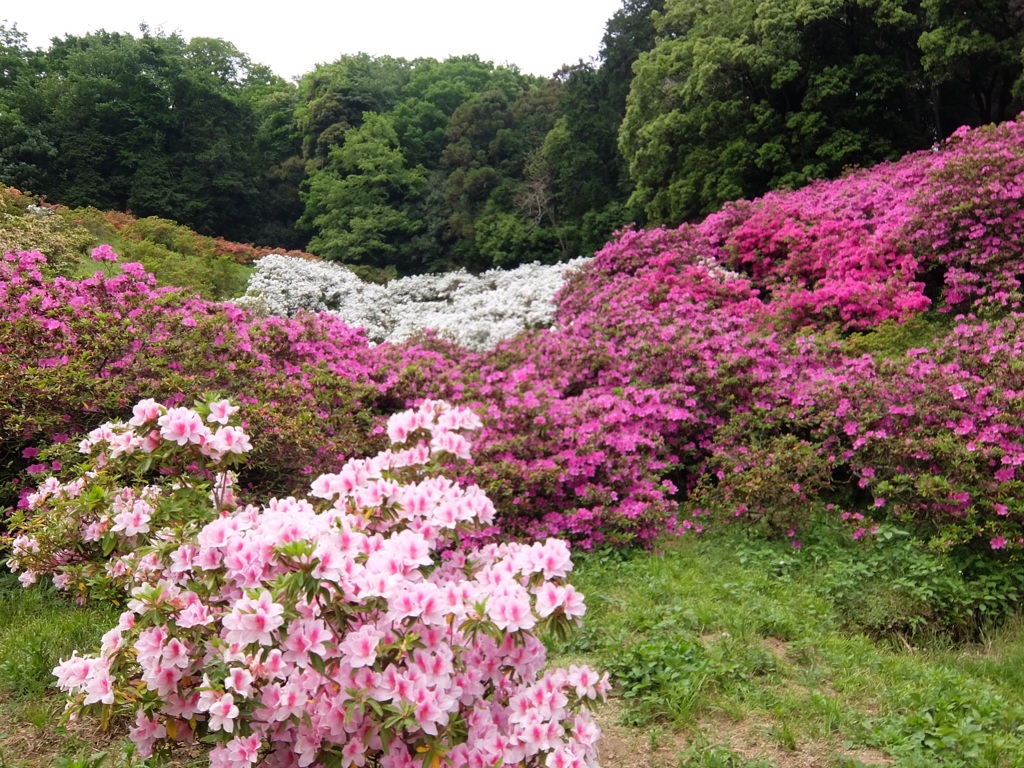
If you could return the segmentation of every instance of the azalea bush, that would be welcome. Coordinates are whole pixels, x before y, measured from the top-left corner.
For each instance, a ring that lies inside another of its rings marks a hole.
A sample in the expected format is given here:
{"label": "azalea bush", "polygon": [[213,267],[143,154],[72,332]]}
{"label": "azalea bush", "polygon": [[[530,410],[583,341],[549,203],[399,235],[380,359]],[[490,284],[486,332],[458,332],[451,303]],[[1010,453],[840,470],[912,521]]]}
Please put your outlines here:
{"label": "azalea bush", "polygon": [[1024,268],[1020,243],[1024,229],[1024,123],[1019,120],[969,131],[962,127],[948,139],[946,149],[936,157],[931,176],[914,197],[915,216],[907,228],[911,247],[927,259],[932,281],[942,286],[943,311],[966,311],[1019,309]]}
{"label": "azalea bush", "polygon": [[917,212],[913,202],[915,192],[925,184],[936,159],[930,153],[919,153],[894,164],[885,164],[857,171],[837,181],[820,181],[794,192],[773,192],[757,200],[731,203],[693,228],[691,238],[710,257],[748,277],[779,326],[788,329],[838,327],[848,330],[871,328],[887,320],[903,321],[931,306],[922,272],[928,256],[907,246],[907,231]]}
{"label": "azalea bush", "polygon": [[[586,667],[548,670],[539,631],[563,632],[581,620],[585,603],[565,579],[573,564],[564,541],[470,546],[476,528],[491,521],[495,509],[481,489],[452,482],[431,469],[441,455],[470,458],[467,432],[481,426],[473,412],[431,400],[387,420],[393,448],[368,459],[351,459],[337,472],[318,476],[305,498],[275,498],[263,504],[238,504],[212,482],[213,498],[202,498],[209,475],[196,469],[196,454],[215,460],[245,449],[241,434],[208,424],[231,419],[232,404],[215,400],[192,410],[141,402],[130,423],[104,425],[80,446],[89,453],[82,490],[104,473],[145,482],[150,471],[167,495],[145,494],[129,507],[124,492],[90,500],[76,491],[43,485],[35,502],[79,509],[80,541],[102,520],[136,542],[134,552],[111,559],[127,566],[127,610],[104,636],[98,655],[66,658],[53,672],[69,697],[68,714],[131,719],[130,736],[142,756],[173,753],[174,745],[200,738],[212,745],[210,766],[459,766],[516,765],[560,768],[595,764],[598,732],[587,709],[606,694],[607,678]],[[15,568],[30,567],[45,548],[38,531],[27,521],[16,546]],[[63,525],[42,513],[41,528]]]}
{"label": "azalea bush", "polygon": [[50,257],[47,270],[50,275],[66,275],[73,271],[76,263],[81,261],[88,248],[94,241],[89,233],[74,225],[52,206],[39,205],[36,199],[17,190],[0,185],[0,253],[28,250],[46,250]]}
{"label": "azalea bush", "polygon": [[352,327],[364,329],[371,342],[402,342],[426,329],[477,352],[493,348],[497,342],[527,329],[550,327],[554,320],[554,298],[568,273],[583,266],[589,260],[581,258],[555,265],[527,264],[511,270],[492,269],[476,276],[462,270],[443,274],[412,276],[396,279],[383,286],[362,281],[354,272],[339,265],[311,261],[273,253],[256,261],[256,271],[250,278],[246,294],[234,303],[273,315],[291,316],[300,310],[334,313]]}
{"label": "azalea bush", "polygon": [[1018,402],[1024,395],[1024,369],[1021,365],[1020,314],[1014,313],[993,324],[963,318],[940,343],[911,349],[897,358],[875,360],[869,356],[844,359],[842,366],[825,366],[808,354],[790,379],[747,411],[735,415],[718,433],[697,503],[709,506],[726,518],[766,519],[780,531],[799,525],[809,498],[831,504],[859,539],[879,524],[891,523],[910,530],[940,549],[998,556],[999,551],[1024,548],[1021,465],[1024,461],[1024,424]]}
{"label": "azalea bush", "polygon": [[[0,403],[0,456],[12,456],[6,479],[38,463],[25,455],[51,442],[74,442],[106,420],[129,418],[133,403],[148,395],[166,405],[182,405],[180,391],[214,390],[241,394],[254,445],[240,481],[279,493],[291,492],[318,466],[330,468],[354,452],[370,452],[384,446],[375,429],[374,408],[391,371],[381,371],[362,334],[331,317],[257,318],[233,306],[203,301],[187,292],[157,287],[154,278],[136,263],[121,261],[111,277],[99,272],[85,280],[45,279],[46,259],[40,252],[7,253],[0,262],[0,386],[10,395]],[[0,505],[17,504],[18,497],[6,497]],[[106,261],[113,251],[100,251]]]}
{"label": "azalea bush", "polygon": [[232,468],[239,465],[241,456],[253,450],[248,434],[238,425],[238,408],[225,399],[198,400],[194,409],[162,406],[150,398],[135,405],[129,422],[108,422],[91,431],[76,447],[90,458],[69,482],[61,482],[53,472],[26,499],[26,506],[14,512],[8,524],[17,534],[11,542],[10,568],[20,572],[19,580],[28,587],[44,574],[51,576],[57,589],[74,593],[79,600],[102,598],[123,604],[125,588],[133,582],[137,568],[152,565],[138,560],[137,551],[153,544],[156,534],[184,524],[200,525],[237,506],[235,491],[237,477]]}

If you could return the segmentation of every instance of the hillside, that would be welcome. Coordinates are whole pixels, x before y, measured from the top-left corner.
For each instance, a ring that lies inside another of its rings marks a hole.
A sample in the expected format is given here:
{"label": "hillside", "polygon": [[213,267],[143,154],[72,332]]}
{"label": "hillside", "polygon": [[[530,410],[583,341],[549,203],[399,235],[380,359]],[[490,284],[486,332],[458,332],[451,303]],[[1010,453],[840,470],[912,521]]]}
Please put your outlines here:
{"label": "hillside", "polygon": [[[421,397],[446,397],[474,405],[489,417],[474,478],[496,494],[506,525],[533,535],[570,530],[589,545],[623,537],[641,541],[694,520],[675,517],[679,500],[699,501],[697,507],[745,506],[752,465],[739,456],[756,448],[768,462],[779,448],[806,454],[791,485],[801,488],[791,500],[818,499],[944,531],[957,519],[955,545],[1016,537],[1017,513],[995,514],[992,498],[1013,511],[1019,428],[1011,403],[1022,388],[1014,377],[1020,286],[1020,126],[1009,124],[955,135],[941,152],[925,152],[803,189],[730,205],[702,222],[673,230],[625,231],[572,277],[558,299],[555,330],[525,333],[490,350],[471,352],[430,339],[372,348],[329,316],[259,317],[157,286],[141,272],[52,283],[32,276],[39,267],[56,274],[74,262],[61,254],[45,267],[30,257],[8,256],[6,295],[8,376],[48,383],[44,410],[15,382],[5,418],[16,418],[21,434],[6,430],[9,456],[46,438],[46,423],[66,419],[69,432],[118,413],[137,395],[163,396],[200,387],[246,392],[265,407],[284,408],[272,394],[279,386],[327,407],[318,377],[342,377],[335,391],[368,388],[358,399],[371,419]],[[20,219],[20,238],[49,226],[56,240],[115,232],[126,257],[146,259],[171,245],[187,256],[172,267],[211,275],[259,252],[198,237],[160,220],[139,220],[115,229],[101,214],[59,212]],[[78,335],[94,324],[100,312],[110,332],[91,341],[86,362]],[[43,314],[23,303],[28,295],[52,295]],[[899,442],[914,436],[914,461],[900,458]],[[357,443],[366,438],[343,430],[330,439]],[[307,467],[313,457],[298,451],[288,464]],[[49,345],[22,343],[21,334],[52,340]],[[942,402],[943,414],[927,415],[928,402]],[[301,307],[301,282],[290,292]],[[733,484],[714,481],[727,470]]]}
{"label": "hillside", "polygon": [[[807,633],[797,618],[777,616],[754,633],[829,644],[837,622],[878,641],[977,641],[1018,612],[1024,586],[1024,456],[1022,333],[1024,123],[957,131],[943,147],[797,189],[732,203],[702,221],[673,229],[626,229],[568,276],[555,301],[554,320],[475,350],[430,332],[376,345],[335,313],[295,311],[292,316],[262,315],[214,298],[241,294],[240,280],[216,285],[222,267],[260,255],[256,250],[197,237],[163,221],[40,208],[27,198],[5,192],[5,236],[53,250],[7,252],[0,263],[0,484],[22,538],[15,563],[32,559],[26,541],[49,542],[23,573],[46,574],[84,601],[112,551],[132,553],[139,542],[128,534],[98,540],[26,512],[32,491],[49,477],[69,479],[81,438],[109,419],[139,418],[135,404],[153,397],[150,410],[198,403],[210,415],[221,397],[240,406],[253,449],[235,464],[240,501],[301,494],[319,474],[350,472],[352,459],[385,449],[404,409],[443,399],[472,410],[483,422],[472,438],[472,463],[459,462],[461,442],[435,467],[476,486],[494,503],[495,516],[473,535],[485,541],[567,539],[577,553],[596,550],[587,572],[605,596],[647,549],[694,547],[674,537],[745,531],[742,571],[751,561],[790,574],[787,556],[828,577],[799,582],[837,614]],[[699,619],[676,612],[693,653],[674,653],[646,634],[657,627],[623,629],[620,644],[586,633],[577,645],[550,642],[567,653],[595,654],[635,698],[635,722],[647,719],[679,677],[643,677],[636,669],[677,664],[681,675],[714,673],[723,691],[733,672],[750,680],[775,669],[765,655],[729,658],[708,656],[712,642]],[[922,737],[920,751],[898,752],[914,724],[893,714],[862,740],[906,757],[906,765],[927,765],[939,753]],[[209,297],[163,285],[130,255],[208,277]],[[323,285],[275,278],[292,292],[293,309],[321,299]],[[982,708],[990,731],[1017,749],[1013,728],[991,713],[1000,694],[991,694]],[[104,269],[76,280],[95,266],[84,253],[111,234],[116,249],[97,247],[92,258]],[[955,684],[943,672],[927,679],[944,698]],[[368,296],[398,296],[395,284],[366,286]],[[60,536],[76,541],[70,566]],[[943,764],[972,764],[969,750]],[[133,477],[140,483],[153,470],[145,463]]]}

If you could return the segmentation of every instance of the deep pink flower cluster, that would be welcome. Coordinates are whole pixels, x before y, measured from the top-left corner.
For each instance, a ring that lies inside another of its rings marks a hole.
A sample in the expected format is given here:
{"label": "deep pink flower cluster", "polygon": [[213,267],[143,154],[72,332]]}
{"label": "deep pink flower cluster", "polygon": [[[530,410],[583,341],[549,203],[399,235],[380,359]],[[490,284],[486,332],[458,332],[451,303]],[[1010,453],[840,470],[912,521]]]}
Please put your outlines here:
{"label": "deep pink flower cluster", "polygon": [[914,198],[915,217],[909,230],[909,244],[944,287],[942,311],[971,311],[989,307],[1019,309],[1024,268],[1021,251],[1024,228],[1024,123],[1018,121],[972,130],[960,129],[950,139],[925,184]]}
{"label": "deep pink flower cluster", "polygon": [[[1023,545],[1024,506],[1019,503],[1024,485],[1018,469],[1024,462],[1024,416],[1018,403],[1024,395],[1024,370],[1020,369],[1024,316],[1014,312],[995,323],[964,317],[945,338],[930,347],[911,348],[904,356],[877,360],[869,356],[834,359],[835,348],[804,340],[804,356],[791,359],[793,374],[758,399],[753,409],[737,413],[717,435],[700,499],[727,516],[775,516],[779,529],[799,523],[810,497],[835,501],[843,518],[857,523],[855,536],[864,535],[866,522],[894,521],[931,537],[942,547],[966,546],[996,549]],[[833,364],[821,365],[831,353]]]}
{"label": "deep pink flower cluster", "polygon": [[941,150],[915,153],[897,161],[854,172],[838,180],[817,182],[794,192],[776,192],[754,201],[732,203],[697,226],[691,238],[702,254],[750,277],[782,325],[792,328],[837,324],[846,329],[868,329],[887,319],[902,321],[934,304],[942,311],[979,309],[990,302],[1006,307],[1019,301],[1020,277],[1024,272],[1019,245],[1024,229],[1024,212],[1021,205],[1024,152],[1024,123],[1010,121],[1001,125],[954,133]]}
{"label": "deep pink flower cluster", "polygon": [[118,260],[118,256],[109,244],[104,244],[92,249],[91,254],[92,260],[95,262],[107,261],[111,262],[115,262]]}
{"label": "deep pink flower cluster", "polygon": [[[709,450],[716,426],[724,422],[737,399],[767,375],[780,350],[771,335],[757,332],[764,311],[745,279],[696,258],[680,233],[629,232],[598,254],[591,266],[572,281],[563,294],[559,330],[529,335],[505,343],[463,373],[466,397],[483,403],[489,420],[480,438],[473,475],[500,503],[503,525],[538,537],[560,531],[587,546],[605,543],[648,543],[656,536],[676,529],[677,493],[688,485]],[[755,358],[766,368],[750,368]]]}

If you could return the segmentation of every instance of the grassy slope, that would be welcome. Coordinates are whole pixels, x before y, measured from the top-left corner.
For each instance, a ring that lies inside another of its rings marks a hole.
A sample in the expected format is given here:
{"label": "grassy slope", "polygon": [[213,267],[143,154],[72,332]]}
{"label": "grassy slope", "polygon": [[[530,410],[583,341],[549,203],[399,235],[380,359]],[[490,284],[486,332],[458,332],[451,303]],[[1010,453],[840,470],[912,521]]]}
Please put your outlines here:
{"label": "grassy slope", "polygon": [[[1015,766],[1024,763],[1024,622],[1013,621],[974,644],[955,644],[930,624],[908,625],[881,638],[868,636],[880,616],[912,615],[920,608],[897,586],[879,585],[851,565],[874,556],[895,566],[907,556],[897,541],[879,553],[868,553],[837,536],[824,535],[797,551],[786,543],[768,544],[728,531],[669,542],[659,553],[603,553],[579,556],[574,581],[587,597],[589,609],[584,628],[563,645],[553,644],[555,663],[588,662],[614,672],[616,697],[601,717],[605,727],[603,768],[805,766],[844,768],[865,765],[936,766]],[[64,603],[50,589],[24,591],[11,576],[2,576],[0,588],[0,767],[29,768],[56,765],[62,755],[70,768],[100,749],[108,752],[107,766],[132,764],[116,726],[112,737],[88,725],[59,728],[60,700],[49,686],[51,668],[74,649],[90,649],[116,618],[116,608],[83,609]],[[874,611],[849,596],[860,591]]]}
{"label": "grassy slope", "polygon": [[[584,659],[614,672],[618,723],[606,748],[605,768],[632,766],[851,766],[868,765],[935,766],[1024,766],[1024,622],[1012,621],[977,644],[955,644],[936,627],[924,622],[874,638],[866,634],[879,616],[919,615],[922,605],[896,582],[884,585],[854,566],[866,556],[896,566],[905,558],[904,543],[895,540],[871,553],[829,534],[797,551],[786,543],[766,544],[731,531],[676,540],[659,553],[635,553],[624,558],[594,555],[579,559],[574,581],[587,597],[589,609],[584,629],[558,651],[557,663]],[[858,591],[865,600],[850,599]]]}
{"label": "grassy slope", "polygon": [[124,262],[139,262],[158,279],[158,284],[191,288],[208,300],[224,300],[243,294],[252,268],[250,263],[272,249],[228,242],[200,235],[172,221],[155,217],[136,219],[128,214],[104,213],[94,209],[40,208],[34,199],[0,185],[0,251],[38,250],[47,255],[50,273],[76,279],[88,277],[100,268],[109,275],[118,272],[118,267],[110,264],[97,265],[89,256],[92,248],[103,243],[111,245]]}

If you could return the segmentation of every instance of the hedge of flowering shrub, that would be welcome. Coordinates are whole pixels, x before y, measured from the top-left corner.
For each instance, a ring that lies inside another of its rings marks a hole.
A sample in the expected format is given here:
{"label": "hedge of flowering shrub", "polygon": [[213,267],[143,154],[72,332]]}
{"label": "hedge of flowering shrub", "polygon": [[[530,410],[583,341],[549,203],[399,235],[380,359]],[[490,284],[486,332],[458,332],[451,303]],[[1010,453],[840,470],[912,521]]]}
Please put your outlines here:
{"label": "hedge of flowering shrub", "polygon": [[[282,249],[228,241],[222,238],[205,236],[173,221],[155,216],[137,218],[129,213],[113,211],[102,211],[92,208],[67,208],[63,206],[54,206],[66,220],[86,229],[98,240],[116,240],[121,246],[125,256],[131,260],[137,259],[134,243],[147,243],[161,246],[176,253],[187,256],[200,256],[212,259],[224,257],[237,264],[250,265],[267,254],[280,252]],[[316,261],[316,256],[299,251],[287,251],[288,256]]]}
{"label": "hedge of flowering shrub", "polygon": [[527,264],[511,270],[493,269],[476,276],[461,270],[452,273],[403,277],[382,286],[360,280],[352,271],[336,264],[309,261],[273,253],[256,262],[256,272],[250,277],[247,294],[234,303],[270,314],[291,316],[300,310],[334,313],[350,326],[364,329],[371,342],[401,342],[426,329],[470,349],[481,351],[493,348],[499,341],[529,329],[550,327],[554,318],[553,300],[567,273],[584,265],[588,260],[582,258],[554,265]]}
{"label": "hedge of flowering shrub", "polygon": [[847,329],[867,329],[887,319],[903,320],[932,306],[941,311],[976,311],[993,302],[1005,308],[1019,299],[1022,275],[1020,240],[1024,219],[1020,204],[1024,145],[1024,122],[1008,122],[1001,125],[955,132],[940,150],[915,153],[899,161],[861,170],[835,181],[818,182],[795,192],[775,192],[755,201],[731,204],[696,227],[702,250],[720,262],[750,277],[786,327],[839,325]]}
{"label": "hedge of flowering shrub", "polygon": [[75,226],[64,217],[57,214],[52,206],[39,205],[36,199],[17,190],[0,185],[0,253],[28,250],[45,250],[49,258],[48,271],[52,274],[68,274],[76,262],[80,261],[87,248],[95,242],[87,231]]}
{"label": "hedge of flowering shrub", "polygon": [[1022,364],[1024,316],[1014,313],[997,322],[963,321],[931,348],[912,348],[902,357],[876,361],[869,357],[844,360],[842,367],[802,366],[799,374],[780,386],[773,400],[763,400],[745,413],[737,414],[717,436],[703,498],[724,513],[751,517],[772,516],[780,529],[797,525],[808,496],[833,500],[858,537],[873,525],[894,521],[932,539],[936,546],[999,550],[1024,546],[1024,506],[1020,501],[1024,487],[1018,468],[1024,463],[1024,368]]}
{"label": "hedge of flowering shrub", "polygon": [[180,393],[215,389],[237,396],[247,406],[248,422],[257,436],[246,483],[256,482],[286,492],[316,465],[330,466],[342,456],[379,447],[379,439],[372,436],[372,409],[381,389],[374,381],[376,366],[362,334],[327,316],[308,316],[294,320],[254,318],[232,306],[209,303],[182,292],[161,288],[135,263],[122,264],[123,274],[107,278],[100,273],[87,280],[43,279],[44,256],[34,252],[6,254],[0,264],[0,384],[5,395],[0,401],[0,467],[7,463],[12,471],[40,465],[24,455],[55,439],[63,441],[86,432],[108,419],[126,417],[135,401],[148,394],[168,405],[179,405]]}
{"label": "hedge of flowering shrub", "polygon": [[[703,526],[706,508],[746,520],[793,510],[778,524],[787,532],[809,503],[833,503],[853,520],[896,521],[942,544],[995,554],[1018,547],[1020,521],[1013,505],[1017,444],[1015,331],[1023,266],[1019,201],[1023,125],[1009,124],[955,135],[945,147],[802,189],[729,205],[719,214],[675,230],[625,231],[567,278],[554,304],[554,327],[528,330],[517,300],[503,310],[520,332],[495,344],[495,337],[424,334],[375,346],[330,311],[269,318],[157,289],[137,267],[125,265],[126,275],[75,282],[41,279],[38,254],[8,254],[0,278],[0,381],[8,395],[0,401],[0,468],[10,480],[26,466],[42,471],[61,455],[29,456],[50,438],[83,434],[108,418],[126,418],[131,403],[146,395],[174,407],[176,392],[214,389],[243,399],[254,436],[253,458],[238,482],[287,493],[316,468],[332,471],[343,456],[379,449],[385,418],[424,399],[447,398],[487,414],[473,462],[457,471],[487,490],[497,507],[496,527],[504,536],[564,535],[581,545],[649,543],[662,533]],[[349,281],[335,296],[335,276],[310,276],[286,260],[272,259],[287,275],[265,287],[297,292],[281,309],[351,307],[374,332],[416,326],[424,316],[410,310],[394,325],[393,307],[451,301],[451,324],[471,330],[482,314],[455,301],[468,284],[465,274],[393,282],[387,289]],[[680,501],[702,513],[678,515]]]}
{"label": "hedge of flowering shrub", "polygon": [[33,579],[40,570],[55,573],[58,586],[71,589],[81,573],[67,560],[80,557],[81,545],[102,542],[100,557],[81,556],[93,567],[90,580],[127,599],[127,609],[103,639],[98,655],[72,655],[53,671],[69,698],[69,714],[130,719],[130,737],[143,757],[201,738],[214,746],[208,757],[213,768],[265,766],[518,766],[558,768],[596,765],[597,730],[587,708],[606,694],[607,678],[584,666],[548,670],[538,630],[570,628],[584,614],[583,598],[564,580],[572,565],[565,542],[465,546],[462,538],[495,514],[489,499],[475,486],[462,486],[431,470],[441,453],[469,459],[467,432],[481,425],[474,413],[433,400],[389,418],[386,429],[394,447],[368,459],[349,459],[338,472],[319,475],[306,495],[242,505],[197,460],[245,454],[247,435],[229,424],[236,407],[226,400],[203,402],[196,410],[163,407],[149,399],[135,405],[130,422],[101,424],[80,446],[90,457],[80,477],[60,485],[49,480],[33,494],[31,514],[20,523],[12,564]]}
{"label": "hedge of flowering shrub", "polygon": [[998,308],[1020,308],[1020,294],[1024,273],[1021,264],[1021,245],[1024,234],[1024,125],[1020,121],[968,131],[962,128],[951,136],[947,149],[936,158],[928,181],[914,198],[914,215],[908,236],[912,251],[925,255],[935,280],[942,279],[944,311],[982,310],[991,305]]}

